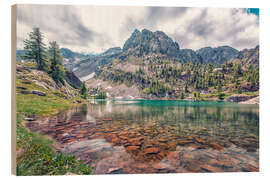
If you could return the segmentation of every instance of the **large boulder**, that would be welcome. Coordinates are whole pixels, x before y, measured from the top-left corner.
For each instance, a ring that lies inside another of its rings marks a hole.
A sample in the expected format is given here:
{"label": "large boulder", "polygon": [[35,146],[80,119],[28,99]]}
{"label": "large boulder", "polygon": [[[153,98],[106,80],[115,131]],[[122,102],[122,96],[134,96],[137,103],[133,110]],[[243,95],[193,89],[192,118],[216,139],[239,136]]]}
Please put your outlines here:
{"label": "large boulder", "polygon": [[34,90],[30,93],[35,94],[41,96],[46,96],[46,93],[41,91],[35,90]]}

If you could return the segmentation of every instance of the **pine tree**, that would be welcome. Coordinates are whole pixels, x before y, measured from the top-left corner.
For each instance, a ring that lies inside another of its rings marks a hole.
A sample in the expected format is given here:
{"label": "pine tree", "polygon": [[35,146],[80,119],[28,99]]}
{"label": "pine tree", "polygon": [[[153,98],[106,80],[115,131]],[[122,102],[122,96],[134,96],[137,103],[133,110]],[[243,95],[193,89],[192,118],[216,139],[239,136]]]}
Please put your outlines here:
{"label": "pine tree", "polygon": [[185,95],[182,91],[180,97],[182,99],[186,98],[185,97]]}
{"label": "pine tree", "polygon": [[107,97],[105,92],[101,92],[97,95],[99,96],[96,96],[96,99],[106,99]]}
{"label": "pine tree", "polygon": [[240,83],[237,79],[235,87],[236,89],[236,93],[241,94],[242,92]]}
{"label": "pine tree", "polygon": [[221,93],[222,89],[221,83],[222,82],[218,81],[217,86],[217,92],[220,93]]}
{"label": "pine tree", "polygon": [[198,88],[198,81],[196,80],[194,84],[194,90],[197,90]]}
{"label": "pine tree", "polygon": [[185,87],[185,93],[188,93],[188,86],[186,82]]}
{"label": "pine tree", "polygon": [[62,82],[60,83],[64,84],[64,81],[65,71],[62,65],[62,60],[63,58],[60,53],[59,46],[56,41],[55,41],[48,43],[50,44],[49,47],[48,51],[49,57],[51,63],[50,68],[50,73],[55,82]]}
{"label": "pine tree", "polygon": [[80,89],[80,93],[85,100],[87,95],[87,91],[86,87],[85,82],[83,82]]}
{"label": "pine tree", "polygon": [[29,39],[24,40],[24,45],[25,55],[22,57],[25,59],[34,60],[37,64],[38,71],[39,70],[45,70],[46,68],[46,49],[45,44],[41,41],[43,41],[43,36],[39,29],[40,28],[33,28],[33,31],[28,34],[29,38]]}

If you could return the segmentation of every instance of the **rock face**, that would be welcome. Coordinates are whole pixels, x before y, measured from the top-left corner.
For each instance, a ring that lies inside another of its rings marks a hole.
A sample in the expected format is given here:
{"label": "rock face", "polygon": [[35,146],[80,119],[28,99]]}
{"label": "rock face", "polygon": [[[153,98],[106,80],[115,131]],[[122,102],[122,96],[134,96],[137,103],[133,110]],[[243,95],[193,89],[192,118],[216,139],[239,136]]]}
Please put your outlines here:
{"label": "rock face", "polygon": [[239,94],[234,94],[236,95],[233,95],[227,98],[225,98],[225,101],[234,102],[239,102],[246,101],[250,99],[254,98],[254,96],[251,96]]}
{"label": "rock face", "polygon": [[122,49],[119,47],[114,47],[107,50],[102,53],[98,54],[85,54],[74,52],[66,48],[59,49],[64,58],[64,64],[66,68],[70,71],[74,72],[75,75],[82,80],[88,80],[92,78],[91,74],[95,74],[97,76],[102,72],[102,68],[106,65],[110,65],[113,59],[118,59],[122,60],[132,56],[138,57],[149,56],[151,59],[153,55],[157,55],[161,58],[176,60],[183,62],[206,63],[212,63],[220,65],[232,59],[236,59],[242,62],[245,69],[249,64],[253,64],[255,68],[259,66],[259,46],[253,49],[246,49],[240,52],[237,50],[229,46],[211,47],[205,47],[200,49],[196,51],[191,49],[180,49],[179,44],[170,37],[161,31],[157,31],[153,32],[149,30],[145,29],[141,30],[135,29],[134,31],[124,44]]}
{"label": "rock face", "polygon": [[98,55],[91,56],[84,60],[78,62],[74,64],[72,69],[76,76],[77,76],[80,78],[82,78],[86,76],[97,71],[105,65],[109,63],[115,58],[122,53],[122,49],[119,47],[113,47],[115,48],[111,48],[102,53]]}
{"label": "rock face", "polygon": [[101,56],[114,56],[120,54],[122,51],[123,50],[119,47],[114,47],[112,48],[111,48],[102,53]]}
{"label": "rock face", "polygon": [[80,87],[82,83],[78,77],[72,72],[67,71],[66,73],[65,80],[66,80],[68,84],[77,89],[80,88]]}
{"label": "rock face", "polygon": [[258,105],[259,103],[259,96],[256,97],[251,99],[250,99],[246,101],[240,102],[240,104],[251,104]]}
{"label": "rock face", "polygon": [[180,52],[179,46],[177,42],[175,42],[163,32],[159,31],[153,32],[146,29],[143,29],[140,33],[140,31],[136,29],[132,34],[130,38],[126,41],[123,47],[123,51],[128,53],[129,55],[142,56],[151,53],[158,53],[166,55],[169,57],[178,57]]}
{"label": "rock face", "polygon": [[251,65],[255,68],[258,68],[259,66],[259,45],[254,48],[252,49],[245,49],[239,52],[238,57],[237,55],[237,59],[240,59],[241,60],[243,64],[243,68],[248,68],[249,65]]}
{"label": "rock face", "polygon": [[182,49],[180,52],[180,59],[184,62],[192,62],[203,63],[203,58],[194,51],[191,49]]}
{"label": "rock face", "polygon": [[62,48],[61,47],[60,52],[63,57],[63,62],[65,66],[65,68],[69,71],[71,71],[77,63],[82,62],[80,61],[84,61],[88,59],[93,56],[95,55],[91,54],[85,54],[77,52],[74,52],[67,48]]}
{"label": "rock face", "polygon": [[74,52],[67,48],[62,48],[61,47],[60,52],[63,57],[64,58],[69,61],[72,62],[76,61],[76,59],[85,59],[89,57],[91,55],[81,54],[83,53]]}
{"label": "rock face", "polygon": [[227,61],[238,56],[239,51],[229,46],[221,46],[216,48],[209,47],[205,47],[200,49],[196,51],[197,55],[201,56],[203,60],[203,63],[213,63],[222,64]]}

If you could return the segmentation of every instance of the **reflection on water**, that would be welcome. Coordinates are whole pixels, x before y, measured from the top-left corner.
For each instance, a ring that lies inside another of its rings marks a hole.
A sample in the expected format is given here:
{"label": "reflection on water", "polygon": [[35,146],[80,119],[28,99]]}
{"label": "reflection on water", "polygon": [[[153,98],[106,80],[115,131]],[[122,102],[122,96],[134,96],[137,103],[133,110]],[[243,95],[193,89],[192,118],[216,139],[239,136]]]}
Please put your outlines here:
{"label": "reflection on water", "polygon": [[197,172],[258,171],[259,165],[259,154],[258,150],[259,142],[259,110],[258,106],[250,106],[227,103],[209,102],[194,102],[178,101],[138,100],[130,101],[120,100],[118,101],[92,101],[87,105],[76,107],[60,113],[56,116],[42,119],[26,124],[31,130],[50,135],[62,144],[63,151],[75,155],[81,159],[86,163],[90,163],[94,167],[94,172],[98,174],[111,173],[158,173],[181,172]]}

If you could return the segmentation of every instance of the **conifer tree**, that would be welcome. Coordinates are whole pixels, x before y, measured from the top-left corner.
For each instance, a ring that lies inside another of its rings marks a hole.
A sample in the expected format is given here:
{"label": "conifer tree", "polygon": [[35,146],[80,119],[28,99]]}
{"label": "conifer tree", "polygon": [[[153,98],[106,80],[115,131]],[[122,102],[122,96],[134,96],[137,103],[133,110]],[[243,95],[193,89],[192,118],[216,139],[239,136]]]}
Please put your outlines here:
{"label": "conifer tree", "polygon": [[188,93],[188,86],[186,82],[185,87],[185,93]]}
{"label": "conifer tree", "polygon": [[180,97],[182,99],[186,98],[185,97],[185,95],[182,91]]}
{"label": "conifer tree", "polygon": [[55,82],[59,83],[60,81],[63,85],[64,84],[64,80],[65,72],[62,64],[62,60],[63,58],[60,53],[59,46],[56,41],[54,41],[49,43],[49,47],[48,51],[50,62],[51,62],[50,67],[50,73]]}
{"label": "conifer tree", "polygon": [[33,60],[37,63],[37,66],[38,70],[45,70],[46,68],[46,48],[44,43],[43,42],[43,36],[39,29],[40,28],[33,28],[33,31],[28,34],[29,38],[25,40],[24,41],[24,46],[25,54],[23,57],[24,59]]}
{"label": "conifer tree", "polygon": [[218,81],[217,86],[217,92],[220,93],[221,93],[222,89],[221,83],[222,82]]}
{"label": "conifer tree", "polygon": [[87,93],[87,89],[85,83],[86,82],[83,82],[80,89],[80,93],[84,99],[86,99]]}

